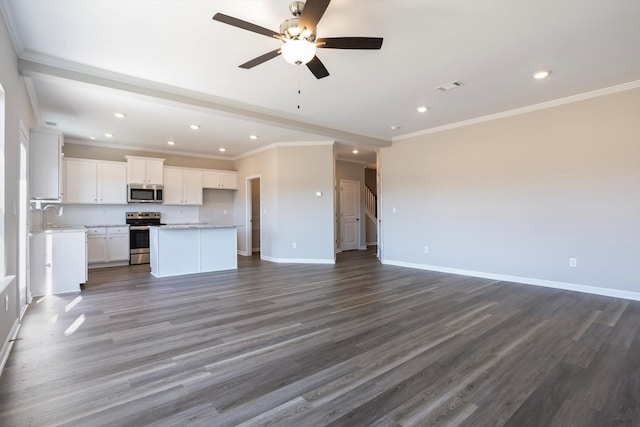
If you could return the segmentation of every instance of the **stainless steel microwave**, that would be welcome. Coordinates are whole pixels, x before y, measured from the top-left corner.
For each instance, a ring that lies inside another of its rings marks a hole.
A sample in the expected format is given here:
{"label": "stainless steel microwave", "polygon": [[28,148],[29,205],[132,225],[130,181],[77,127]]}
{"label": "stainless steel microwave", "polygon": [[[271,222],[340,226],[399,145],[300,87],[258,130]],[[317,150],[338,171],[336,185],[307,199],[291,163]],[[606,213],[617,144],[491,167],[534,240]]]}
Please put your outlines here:
{"label": "stainless steel microwave", "polygon": [[127,192],[128,196],[128,203],[163,203],[163,185],[137,184],[128,184]]}

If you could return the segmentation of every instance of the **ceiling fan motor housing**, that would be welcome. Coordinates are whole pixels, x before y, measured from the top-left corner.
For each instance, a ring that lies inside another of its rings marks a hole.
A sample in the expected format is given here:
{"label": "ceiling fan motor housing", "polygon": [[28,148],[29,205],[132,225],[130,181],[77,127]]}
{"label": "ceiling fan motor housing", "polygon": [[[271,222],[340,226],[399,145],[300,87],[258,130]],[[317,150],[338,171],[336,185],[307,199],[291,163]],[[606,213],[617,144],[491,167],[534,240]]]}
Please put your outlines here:
{"label": "ceiling fan motor housing", "polygon": [[315,41],[316,37],[316,33],[315,29],[310,35],[307,31],[302,32],[299,26],[300,17],[294,17],[283,21],[279,28],[281,33],[288,39],[303,39],[311,42]]}
{"label": "ceiling fan motor housing", "polygon": [[293,16],[298,17],[301,15],[304,8],[305,2],[303,1],[292,1],[289,5],[289,9]]}

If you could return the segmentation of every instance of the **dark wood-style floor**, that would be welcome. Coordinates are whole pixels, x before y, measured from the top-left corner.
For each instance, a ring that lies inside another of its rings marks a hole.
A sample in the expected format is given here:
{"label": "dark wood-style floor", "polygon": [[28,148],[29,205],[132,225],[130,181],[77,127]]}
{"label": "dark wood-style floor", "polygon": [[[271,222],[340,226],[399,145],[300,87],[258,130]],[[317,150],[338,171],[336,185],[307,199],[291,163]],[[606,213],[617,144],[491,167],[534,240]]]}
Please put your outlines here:
{"label": "dark wood-style floor", "polygon": [[80,294],[40,298],[29,308],[17,341],[0,380],[0,426],[202,425],[381,426],[442,425],[489,426],[599,426],[640,424],[640,303],[631,301],[509,283],[381,265],[370,251],[341,253],[336,265],[286,265],[239,257],[240,270],[162,279],[150,277],[147,266],[91,270],[89,283]]}

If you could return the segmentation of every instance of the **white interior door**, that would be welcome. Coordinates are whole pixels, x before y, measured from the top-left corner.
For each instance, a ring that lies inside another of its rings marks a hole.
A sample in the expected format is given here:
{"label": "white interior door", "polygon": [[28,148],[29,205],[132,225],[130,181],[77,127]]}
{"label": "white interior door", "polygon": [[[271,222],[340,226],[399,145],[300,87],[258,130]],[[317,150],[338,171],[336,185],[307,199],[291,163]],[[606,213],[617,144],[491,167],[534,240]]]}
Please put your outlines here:
{"label": "white interior door", "polygon": [[342,251],[359,249],[360,237],[360,181],[340,180],[340,233],[341,247]]}

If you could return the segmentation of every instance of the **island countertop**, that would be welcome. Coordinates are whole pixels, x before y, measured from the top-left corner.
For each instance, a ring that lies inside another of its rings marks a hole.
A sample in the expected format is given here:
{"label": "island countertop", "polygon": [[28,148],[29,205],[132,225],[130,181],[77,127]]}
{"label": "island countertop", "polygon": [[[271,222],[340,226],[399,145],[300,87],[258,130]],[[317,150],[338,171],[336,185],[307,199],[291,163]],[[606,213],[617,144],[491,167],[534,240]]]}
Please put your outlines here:
{"label": "island countertop", "polygon": [[237,228],[237,225],[222,225],[202,223],[188,223],[186,224],[177,224],[155,225],[151,225],[150,228],[154,228],[162,230],[170,230],[193,229],[206,229],[229,228]]}

